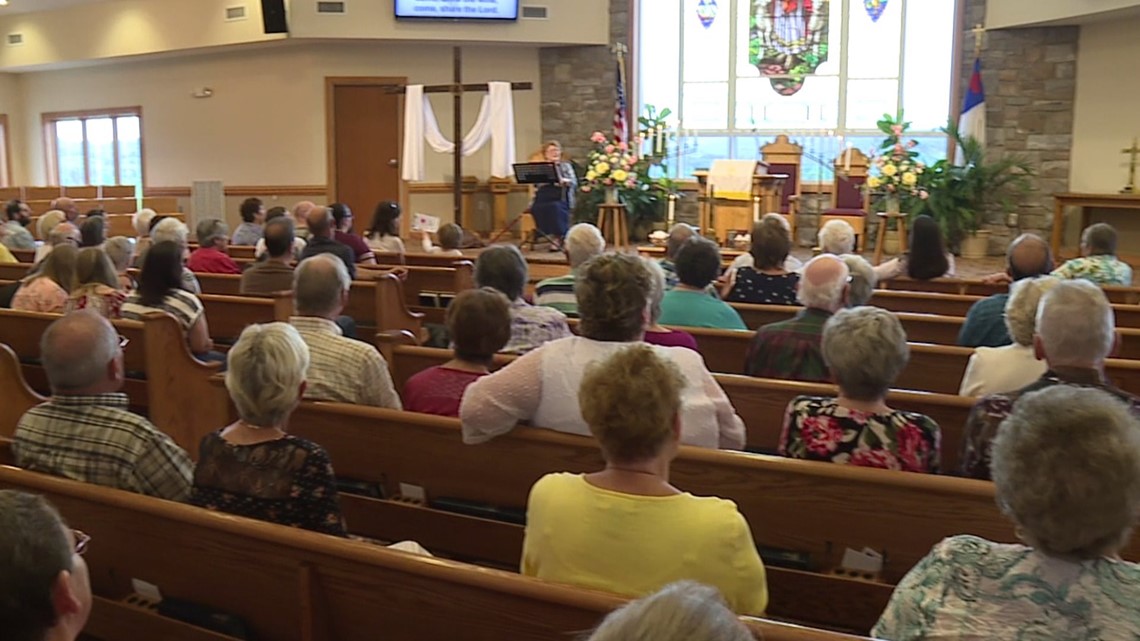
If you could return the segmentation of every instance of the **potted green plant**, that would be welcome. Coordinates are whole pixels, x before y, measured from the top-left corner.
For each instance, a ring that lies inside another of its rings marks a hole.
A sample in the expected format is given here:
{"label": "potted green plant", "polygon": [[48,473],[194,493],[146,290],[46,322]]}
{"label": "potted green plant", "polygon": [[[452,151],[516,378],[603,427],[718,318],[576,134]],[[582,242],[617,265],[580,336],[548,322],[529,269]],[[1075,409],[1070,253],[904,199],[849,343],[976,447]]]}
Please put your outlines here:
{"label": "potted green plant", "polygon": [[987,154],[982,144],[972,136],[963,136],[956,126],[951,124],[942,130],[954,138],[961,152],[961,163],[947,158],[934,163],[923,176],[923,185],[930,197],[920,201],[914,213],[929,215],[939,222],[949,247],[958,249],[963,258],[980,258],[987,254],[989,231],[980,229],[986,212],[992,210],[1007,214],[1013,211],[1019,202],[1032,188],[1031,177],[1035,174],[1032,165],[1022,157],[1014,155]]}

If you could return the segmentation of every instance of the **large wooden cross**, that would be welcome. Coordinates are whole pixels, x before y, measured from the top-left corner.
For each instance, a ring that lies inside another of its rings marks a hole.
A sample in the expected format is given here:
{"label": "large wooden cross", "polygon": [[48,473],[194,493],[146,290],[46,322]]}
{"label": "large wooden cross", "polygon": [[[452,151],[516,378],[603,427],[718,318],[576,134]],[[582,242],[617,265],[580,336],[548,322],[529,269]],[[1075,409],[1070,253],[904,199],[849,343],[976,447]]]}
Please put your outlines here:
{"label": "large wooden cross", "polygon": [[[451,93],[453,97],[454,124],[453,131],[453,138],[455,145],[453,164],[454,175],[453,179],[454,217],[455,223],[464,226],[462,219],[462,185],[463,131],[462,119],[463,94],[469,92],[488,92],[490,87],[487,83],[471,84],[463,84],[462,67],[463,56],[461,47],[455,46],[453,50],[453,84],[424,86],[423,90],[424,94],[441,93]],[[532,90],[534,86],[529,82],[511,82],[512,91]],[[406,93],[406,88],[400,87],[393,90],[398,93]]]}

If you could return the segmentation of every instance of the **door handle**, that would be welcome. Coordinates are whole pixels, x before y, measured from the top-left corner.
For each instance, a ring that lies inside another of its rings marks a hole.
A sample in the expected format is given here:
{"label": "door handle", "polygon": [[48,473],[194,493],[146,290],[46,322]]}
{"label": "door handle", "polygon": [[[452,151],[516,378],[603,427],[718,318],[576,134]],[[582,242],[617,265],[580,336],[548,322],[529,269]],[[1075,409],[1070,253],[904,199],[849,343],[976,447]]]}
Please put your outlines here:
{"label": "door handle", "polygon": [[395,158],[393,158],[388,161],[388,166],[394,168],[399,166],[399,161]]}

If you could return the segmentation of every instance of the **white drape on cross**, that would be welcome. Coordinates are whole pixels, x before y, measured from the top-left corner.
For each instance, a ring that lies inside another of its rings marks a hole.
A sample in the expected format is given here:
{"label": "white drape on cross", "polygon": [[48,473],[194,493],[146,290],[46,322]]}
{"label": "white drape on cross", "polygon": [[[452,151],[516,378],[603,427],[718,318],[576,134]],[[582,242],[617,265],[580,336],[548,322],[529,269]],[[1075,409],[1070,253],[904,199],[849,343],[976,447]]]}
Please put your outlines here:
{"label": "white drape on cross", "polygon": [[[476,121],[469,132],[464,136],[462,146],[464,156],[470,156],[491,142],[491,174],[496,177],[508,177],[513,175],[512,166],[515,161],[515,137],[512,88],[510,82],[490,82]],[[425,158],[423,142],[427,142],[436,153],[455,153],[455,143],[447,139],[441,131],[429,100],[425,98],[422,85],[408,85],[406,89],[402,173],[402,179],[409,181],[423,181],[425,174]]]}

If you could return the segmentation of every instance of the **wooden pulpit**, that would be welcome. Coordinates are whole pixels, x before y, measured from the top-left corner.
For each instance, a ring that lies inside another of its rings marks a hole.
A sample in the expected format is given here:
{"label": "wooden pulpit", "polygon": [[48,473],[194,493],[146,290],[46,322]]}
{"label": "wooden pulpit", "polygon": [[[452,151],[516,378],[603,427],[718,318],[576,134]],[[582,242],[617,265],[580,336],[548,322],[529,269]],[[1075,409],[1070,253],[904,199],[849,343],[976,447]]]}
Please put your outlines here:
{"label": "wooden pulpit", "polygon": [[[699,182],[699,191],[700,214],[699,225],[703,234],[712,229],[718,242],[723,245],[727,244],[731,232],[751,233],[752,224],[763,215],[770,212],[780,212],[780,198],[785,183],[790,177],[786,174],[768,173],[768,165],[758,160],[752,180],[751,201],[714,198],[709,179],[709,171],[703,170],[697,171],[693,174]],[[789,221],[792,225],[794,231],[794,221]]]}

